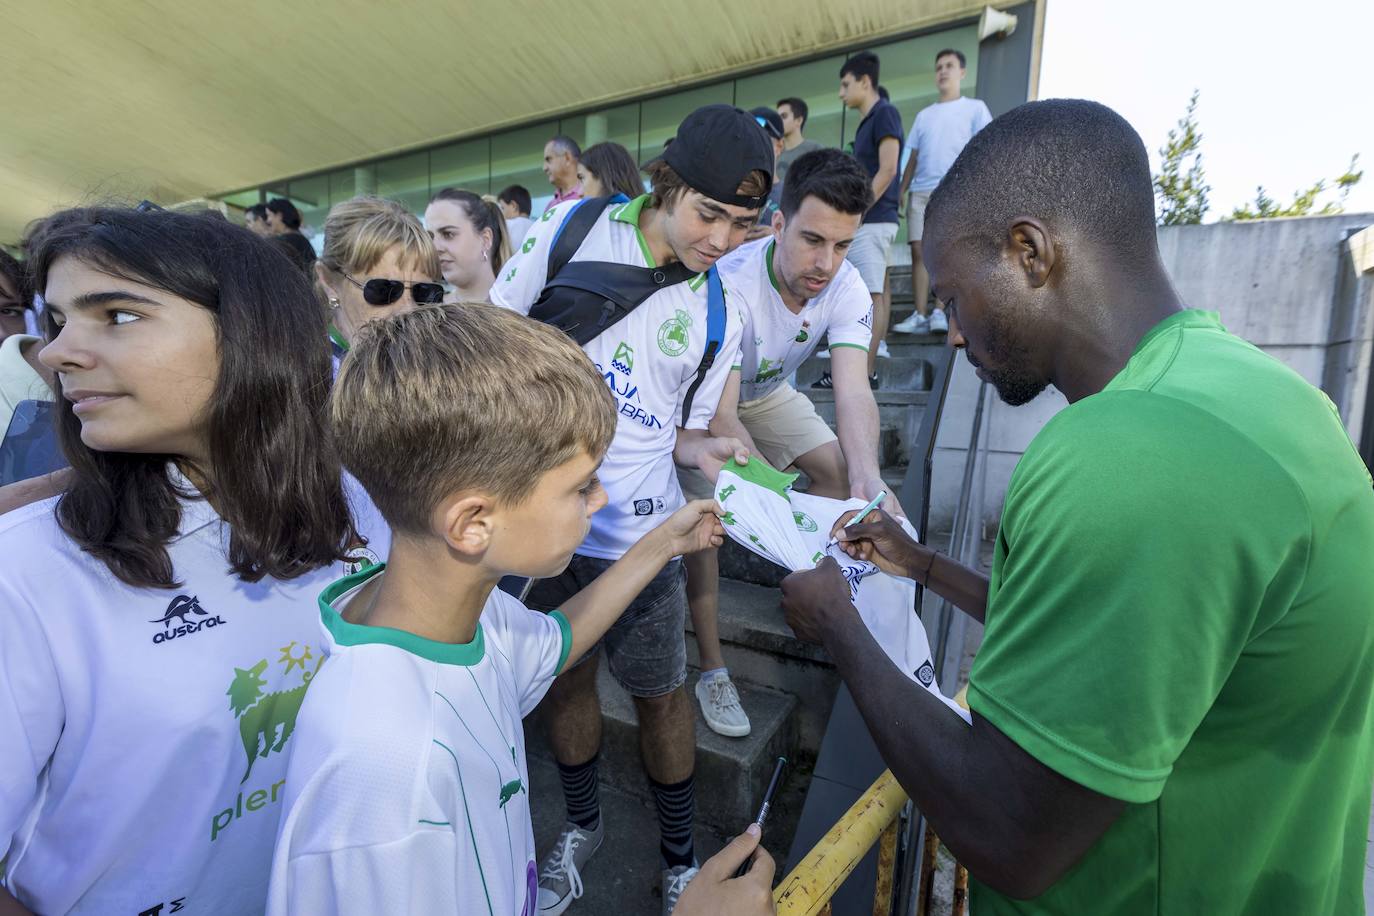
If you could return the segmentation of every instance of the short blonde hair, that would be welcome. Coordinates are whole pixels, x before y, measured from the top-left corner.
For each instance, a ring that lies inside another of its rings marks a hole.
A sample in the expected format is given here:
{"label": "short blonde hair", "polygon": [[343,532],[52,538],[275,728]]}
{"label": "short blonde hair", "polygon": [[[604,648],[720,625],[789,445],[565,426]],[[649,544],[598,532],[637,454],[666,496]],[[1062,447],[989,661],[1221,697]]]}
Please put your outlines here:
{"label": "short blonde hair", "polygon": [[331,400],[331,412],[342,463],[366,489],[386,521],[397,531],[428,532],[431,514],[442,499],[462,490],[486,491],[504,505],[515,505],[527,498],[543,474],[585,453],[599,460],[611,442],[616,426],[615,406],[605,381],[586,354],[562,332],[502,308],[473,304],[445,304],[418,308],[364,325],[337,377]]}
{"label": "short blonde hair", "polygon": [[320,263],[335,273],[359,274],[369,271],[392,249],[399,246],[401,263],[412,265],[419,271],[437,280],[441,275],[436,251],[431,238],[418,218],[395,201],[373,196],[359,196],[335,205],[330,211],[324,223],[324,243]]}

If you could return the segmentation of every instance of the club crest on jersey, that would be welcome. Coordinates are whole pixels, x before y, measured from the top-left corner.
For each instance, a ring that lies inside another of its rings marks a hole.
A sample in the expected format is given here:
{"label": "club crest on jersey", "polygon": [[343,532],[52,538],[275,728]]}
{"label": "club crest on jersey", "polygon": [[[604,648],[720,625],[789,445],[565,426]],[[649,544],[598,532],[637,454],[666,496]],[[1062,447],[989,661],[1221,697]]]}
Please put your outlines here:
{"label": "club crest on jersey", "polygon": [[625,341],[620,341],[611,361],[612,367],[623,374],[628,375],[632,373],[634,364],[634,350]]}
{"label": "club crest on jersey", "polygon": [[689,347],[689,337],[688,330],[693,322],[691,318],[685,311],[678,309],[674,316],[668,319],[660,326],[657,336],[658,345],[664,354],[671,357],[681,356]]}
{"label": "club crest on jersey", "polygon": [[148,622],[162,625],[162,631],[154,634],[151,641],[155,644],[159,644],[224,624],[224,619],[218,615],[212,615],[201,606],[197,596],[187,596],[183,594],[177,596],[170,601],[163,615]]}
{"label": "club crest on jersey", "polygon": [[634,514],[637,516],[647,516],[657,514],[662,514],[667,511],[666,502],[662,497],[655,498],[645,498],[633,500]]}
{"label": "club crest on jersey", "polygon": [[373,551],[364,545],[358,545],[348,549],[344,561],[344,575],[352,575],[360,571],[380,564],[380,557]]}
{"label": "club crest on jersey", "polygon": [[929,660],[926,660],[914,673],[917,680],[924,686],[929,687],[934,680],[934,671],[933,666]]}
{"label": "club crest on jersey", "polygon": [[815,532],[819,529],[817,524],[808,514],[798,511],[793,512],[794,521],[798,529],[805,532]]}

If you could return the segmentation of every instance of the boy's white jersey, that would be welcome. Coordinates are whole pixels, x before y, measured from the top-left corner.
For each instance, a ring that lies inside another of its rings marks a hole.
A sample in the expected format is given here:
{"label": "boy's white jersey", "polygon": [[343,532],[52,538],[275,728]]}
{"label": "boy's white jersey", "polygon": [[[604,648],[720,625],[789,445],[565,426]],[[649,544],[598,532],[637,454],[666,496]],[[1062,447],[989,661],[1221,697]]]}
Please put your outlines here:
{"label": "boy's white jersey", "polygon": [[[323,658],[316,600],[320,590],[358,564],[337,563],[289,580],[241,581],[228,570],[228,528],[203,499],[182,499],[179,533],[168,546],[177,588],[138,588],[125,584],[62,532],[54,515],[55,498],[0,516],[0,736],[0,858],[7,857],[5,887],[23,903],[39,913],[135,914],[146,913],[242,914],[262,911],[298,709]],[[349,487],[357,528],[370,542],[358,560],[386,557],[390,534],[360,489]]]}
{"label": "boy's white jersey", "polygon": [[[657,291],[623,319],[582,347],[600,370],[616,401],[617,432],[598,474],[608,496],[608,505],[592,518],[590,534],[577,553],[614,561],[684,502],[672,457],[677,428],[705,429],[714,414],[731,367],[736,363],[742,334],[742,317],[727,283],[727,322],[722,348],[694,396],[691,417],[681,416],[682,402],[695,377],[705,349],[707,332],[707,275]],[[571,200],[549,210],[531,227],[519,252],[504,267],[491,292],[492,303],[527,315],[548,281],[548,260],[553,238],[577,202]],[[648,194],[627,203],[607,207],[571,260],[591,260],[652,267],[655,262],[637,224]]]}
{"label": "boy's white jersey", "polygon": [[339,612],[365,582],[382,570],[376,566],[335,583],[320,597],[320,620],[328,657],[299,714],[288,775],[284,812],[273,861],[268,913],[277,914],[457,913],[488,916],[536,913],[537,879],[522,721],[544,695],[571,650],[571,631],[562,613],[535,613],[498,589],[490,593],[472,642],[460,645],[434,642],[402,631],[348,623]]}
{"label": "boy's white jersey", "polygon": [[741,402],[759,400],[784,383],[814,351],[823,335],[829,334],[829,347],[854,347],[867,352],[872,334],[872,298],[858,271],[848,260],[842,261],[839,271],[819,295],[807,301],[799,314],[791,311],[782,300],[773,264],[775,239],[767,238],[748,243],[721,259],[719,269],[732,294],[731,303],[743,311],[746,325],[738,364],[741,371]]}

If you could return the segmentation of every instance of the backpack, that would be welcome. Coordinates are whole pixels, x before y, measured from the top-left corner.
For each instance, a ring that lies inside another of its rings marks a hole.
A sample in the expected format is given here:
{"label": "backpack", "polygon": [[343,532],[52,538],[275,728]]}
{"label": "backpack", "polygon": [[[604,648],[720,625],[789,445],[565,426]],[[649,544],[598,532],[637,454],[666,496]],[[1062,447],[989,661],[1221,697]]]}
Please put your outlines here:
{"label": "backpack", "polygon": [[[529,317],[561,329],[582,346],[619,322],[655,292],[696,276],[681,261],[662,267],[643,267],[599,261],[571,261],[574,255],[609,204],[629,202],[623,194],[579,200],[557,231],[550,248],[546,284],[529,312]],[[715,265],[707,271],[707,339],[704,354],[681,407],[684,424],[690,415],[694,396],[722,348],[726,325],[724,293]]]}

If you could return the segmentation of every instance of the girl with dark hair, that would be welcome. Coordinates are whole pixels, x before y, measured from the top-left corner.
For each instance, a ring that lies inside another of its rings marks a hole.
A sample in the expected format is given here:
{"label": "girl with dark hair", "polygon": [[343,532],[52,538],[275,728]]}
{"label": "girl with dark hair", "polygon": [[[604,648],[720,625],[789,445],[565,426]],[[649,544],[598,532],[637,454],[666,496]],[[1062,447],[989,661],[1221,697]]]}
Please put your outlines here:
{"label": "girl with dark hair", "polygon": [[578,167],[578,178],[585,197],[607,196],[619,193],[631,200],[646,192],[638,166],[626,148],[615,142],[603,142],[594,145],[583,151]]}
{"label": "girl with dark hair", "polygon": [[439,262],[444,278],[454,289],[448,301],[461,302],[485,302],[499,272],[512,253],[505,220],[499,204],[495,199],[487,200],[470,191],[447,188],[437,193],[426,208],[424,222],[438,252]]}
{"label": "girl with dark hair", "polygon": [[72,470],[61,495],[0,516],[0,735],[0,841],[8,845],[0,910],[17,903],[37,912],[130,913],[181,907],[224,913],[262,912],[294,717],[321,659],[317,594],[328,582],[385,552],[390,537],[359,488],[344,485],[326,421],[331,368],[322,315],[307,278],[275,247],[220,218],[163,211],[80,209],[59,213],[44,226],[31,257],[37,286],[43,293],[49,342],[40,356],[60,383],[59,438]]}
{"label": "girl with dark hair", "polygon": [[33,298],[25,267],[4,251],[0,249],[0,439],[4,438],[19,402],[25,400],[49,400],[52,396],[48,382],[48,374],[37,358],[42,339],[26,333],[28,316],[33,306]]}

